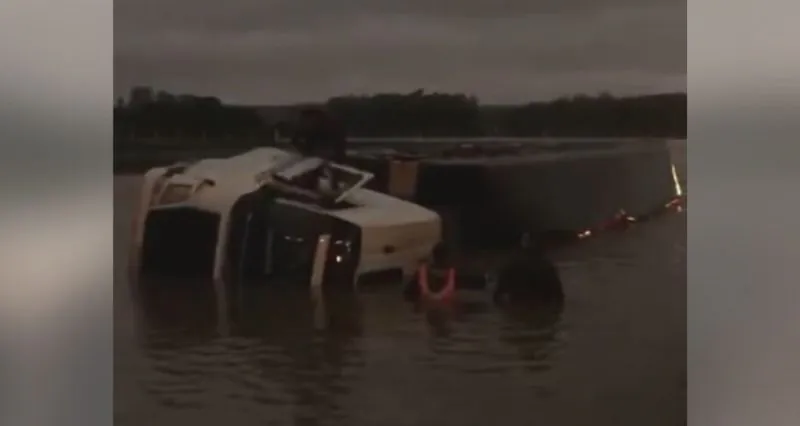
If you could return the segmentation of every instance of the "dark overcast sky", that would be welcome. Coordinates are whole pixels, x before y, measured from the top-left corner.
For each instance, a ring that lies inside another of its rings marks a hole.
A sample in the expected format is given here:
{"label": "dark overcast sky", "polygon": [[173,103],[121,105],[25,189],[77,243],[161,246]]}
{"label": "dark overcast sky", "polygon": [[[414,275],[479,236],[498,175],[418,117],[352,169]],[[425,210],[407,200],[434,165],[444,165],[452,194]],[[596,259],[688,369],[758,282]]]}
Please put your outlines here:
{"label": "dark overcast sky", "polygon": [[246,0],[115,0],[115,92],[125,94],[132,85],[146,84],[172,91],[218,96],[232,103],[273,104],[324,99],[339,94],[385,91],[412,91],[418,88],[476,94],[485,103],[512,103],[582,92],[591,93],[607,90],[617,94],[686,90],[686,1],[677,0]]}

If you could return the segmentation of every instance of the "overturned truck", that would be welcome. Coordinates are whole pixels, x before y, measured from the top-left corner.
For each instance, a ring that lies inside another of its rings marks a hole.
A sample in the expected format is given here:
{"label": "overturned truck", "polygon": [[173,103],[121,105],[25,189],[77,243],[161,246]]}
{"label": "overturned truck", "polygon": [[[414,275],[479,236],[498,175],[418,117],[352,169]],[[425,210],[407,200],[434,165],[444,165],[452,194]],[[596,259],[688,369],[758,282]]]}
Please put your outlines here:
{"label": "overturned truck", "polygon": [[[312,278],[354,285],[365,278],[388,275],[408,278],[413,275],[418,263],[429,256],[434,246],[440,242],[442,224],[438,213],[413,203],[363,187],[373,178],[371,173],[343,165],[326,163],[317,158],[304,158],[292,152],[275,148],[259,148],[230,158],[208,159],[152,169],[145,174],[139,206],[134,225],[133,262],[139,273],[220,280],[261,281],[301,280],[307,283]],[[330,188],[330,177],[318,173],[322,167],[337,176],[337,189]]]}

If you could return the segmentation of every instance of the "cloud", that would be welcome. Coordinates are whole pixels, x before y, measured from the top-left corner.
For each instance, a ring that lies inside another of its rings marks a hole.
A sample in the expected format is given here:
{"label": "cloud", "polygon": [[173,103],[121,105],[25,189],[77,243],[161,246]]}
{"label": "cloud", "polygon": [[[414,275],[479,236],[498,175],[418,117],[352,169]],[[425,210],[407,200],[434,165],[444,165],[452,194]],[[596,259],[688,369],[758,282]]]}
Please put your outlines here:
{"label": "cloud", "polygon": [[342,93],[424,89],[470,92],[487,101],[512,102],[576,92],[610,90],[623,93],[681,89],[685,87],[686,47],[686,5],[665,0],[600,2],[573,0],[531,5],[527,2],[507,2],[500,8],[496,2],[476,1],[411,2],[348,0],[333,2],[246,0],[223,2],[164,0],[118,0],[115,4],[115,88],[121,93],[134,84],[150,84],[170,90],[215,94],[227,99],[252,103],[273,103],[324,98]]}

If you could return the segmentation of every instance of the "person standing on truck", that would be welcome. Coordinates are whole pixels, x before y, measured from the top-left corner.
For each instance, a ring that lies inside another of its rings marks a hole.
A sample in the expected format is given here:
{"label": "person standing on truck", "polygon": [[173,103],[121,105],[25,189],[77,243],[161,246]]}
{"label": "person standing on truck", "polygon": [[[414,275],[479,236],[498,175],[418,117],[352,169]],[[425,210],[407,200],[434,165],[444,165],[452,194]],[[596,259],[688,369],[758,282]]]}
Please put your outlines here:
{"label": "person standing on truck", "polygon": [[[323,109],[319,108],[307,108],[301,111],[296,132],[291,143],[305,156],[321,158],[327,162],[341,163],[345,160],[347,142],[346,133],[342,125]],[[339,183],[335,172],[324,164],[315,175],[315,180],[327,172],[330,179],[332,188],[339,188]]]}
{"label": "person standing on truck", "polygon": [[308,108],[301,111],[296,134],[293,140],[293,145],[305,155],[319,157],[334,162],[342,162],[346,155],[346,134],[342,125],[322,108]]}

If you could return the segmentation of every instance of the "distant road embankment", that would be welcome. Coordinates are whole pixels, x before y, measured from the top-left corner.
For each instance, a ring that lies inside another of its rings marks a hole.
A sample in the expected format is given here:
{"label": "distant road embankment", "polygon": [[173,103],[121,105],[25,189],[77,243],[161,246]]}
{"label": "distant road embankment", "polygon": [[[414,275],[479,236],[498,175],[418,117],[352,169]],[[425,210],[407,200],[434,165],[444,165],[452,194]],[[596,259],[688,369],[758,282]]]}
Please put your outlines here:
{"label": "distant road embankment", "polygon": [[[470,155],[477,155],[494,150],[521,151],[537,149],[560,150],[611,147],[628,144],[654,142],[663,142],[665,139],[645,138],[531,138],[490,137],[474,138],[388,138],[349,138],[349,148],[356,151],[391,150],[419,155],[424,155],[453,150],[470,151]],[[155,139],[147,139],[115,141],[114,166],[115,173],[139,173],[153,167],[191,159],[228,157],[261,146],[273,146],[273,141],[236,140],[228,138],[219,140]]]}

